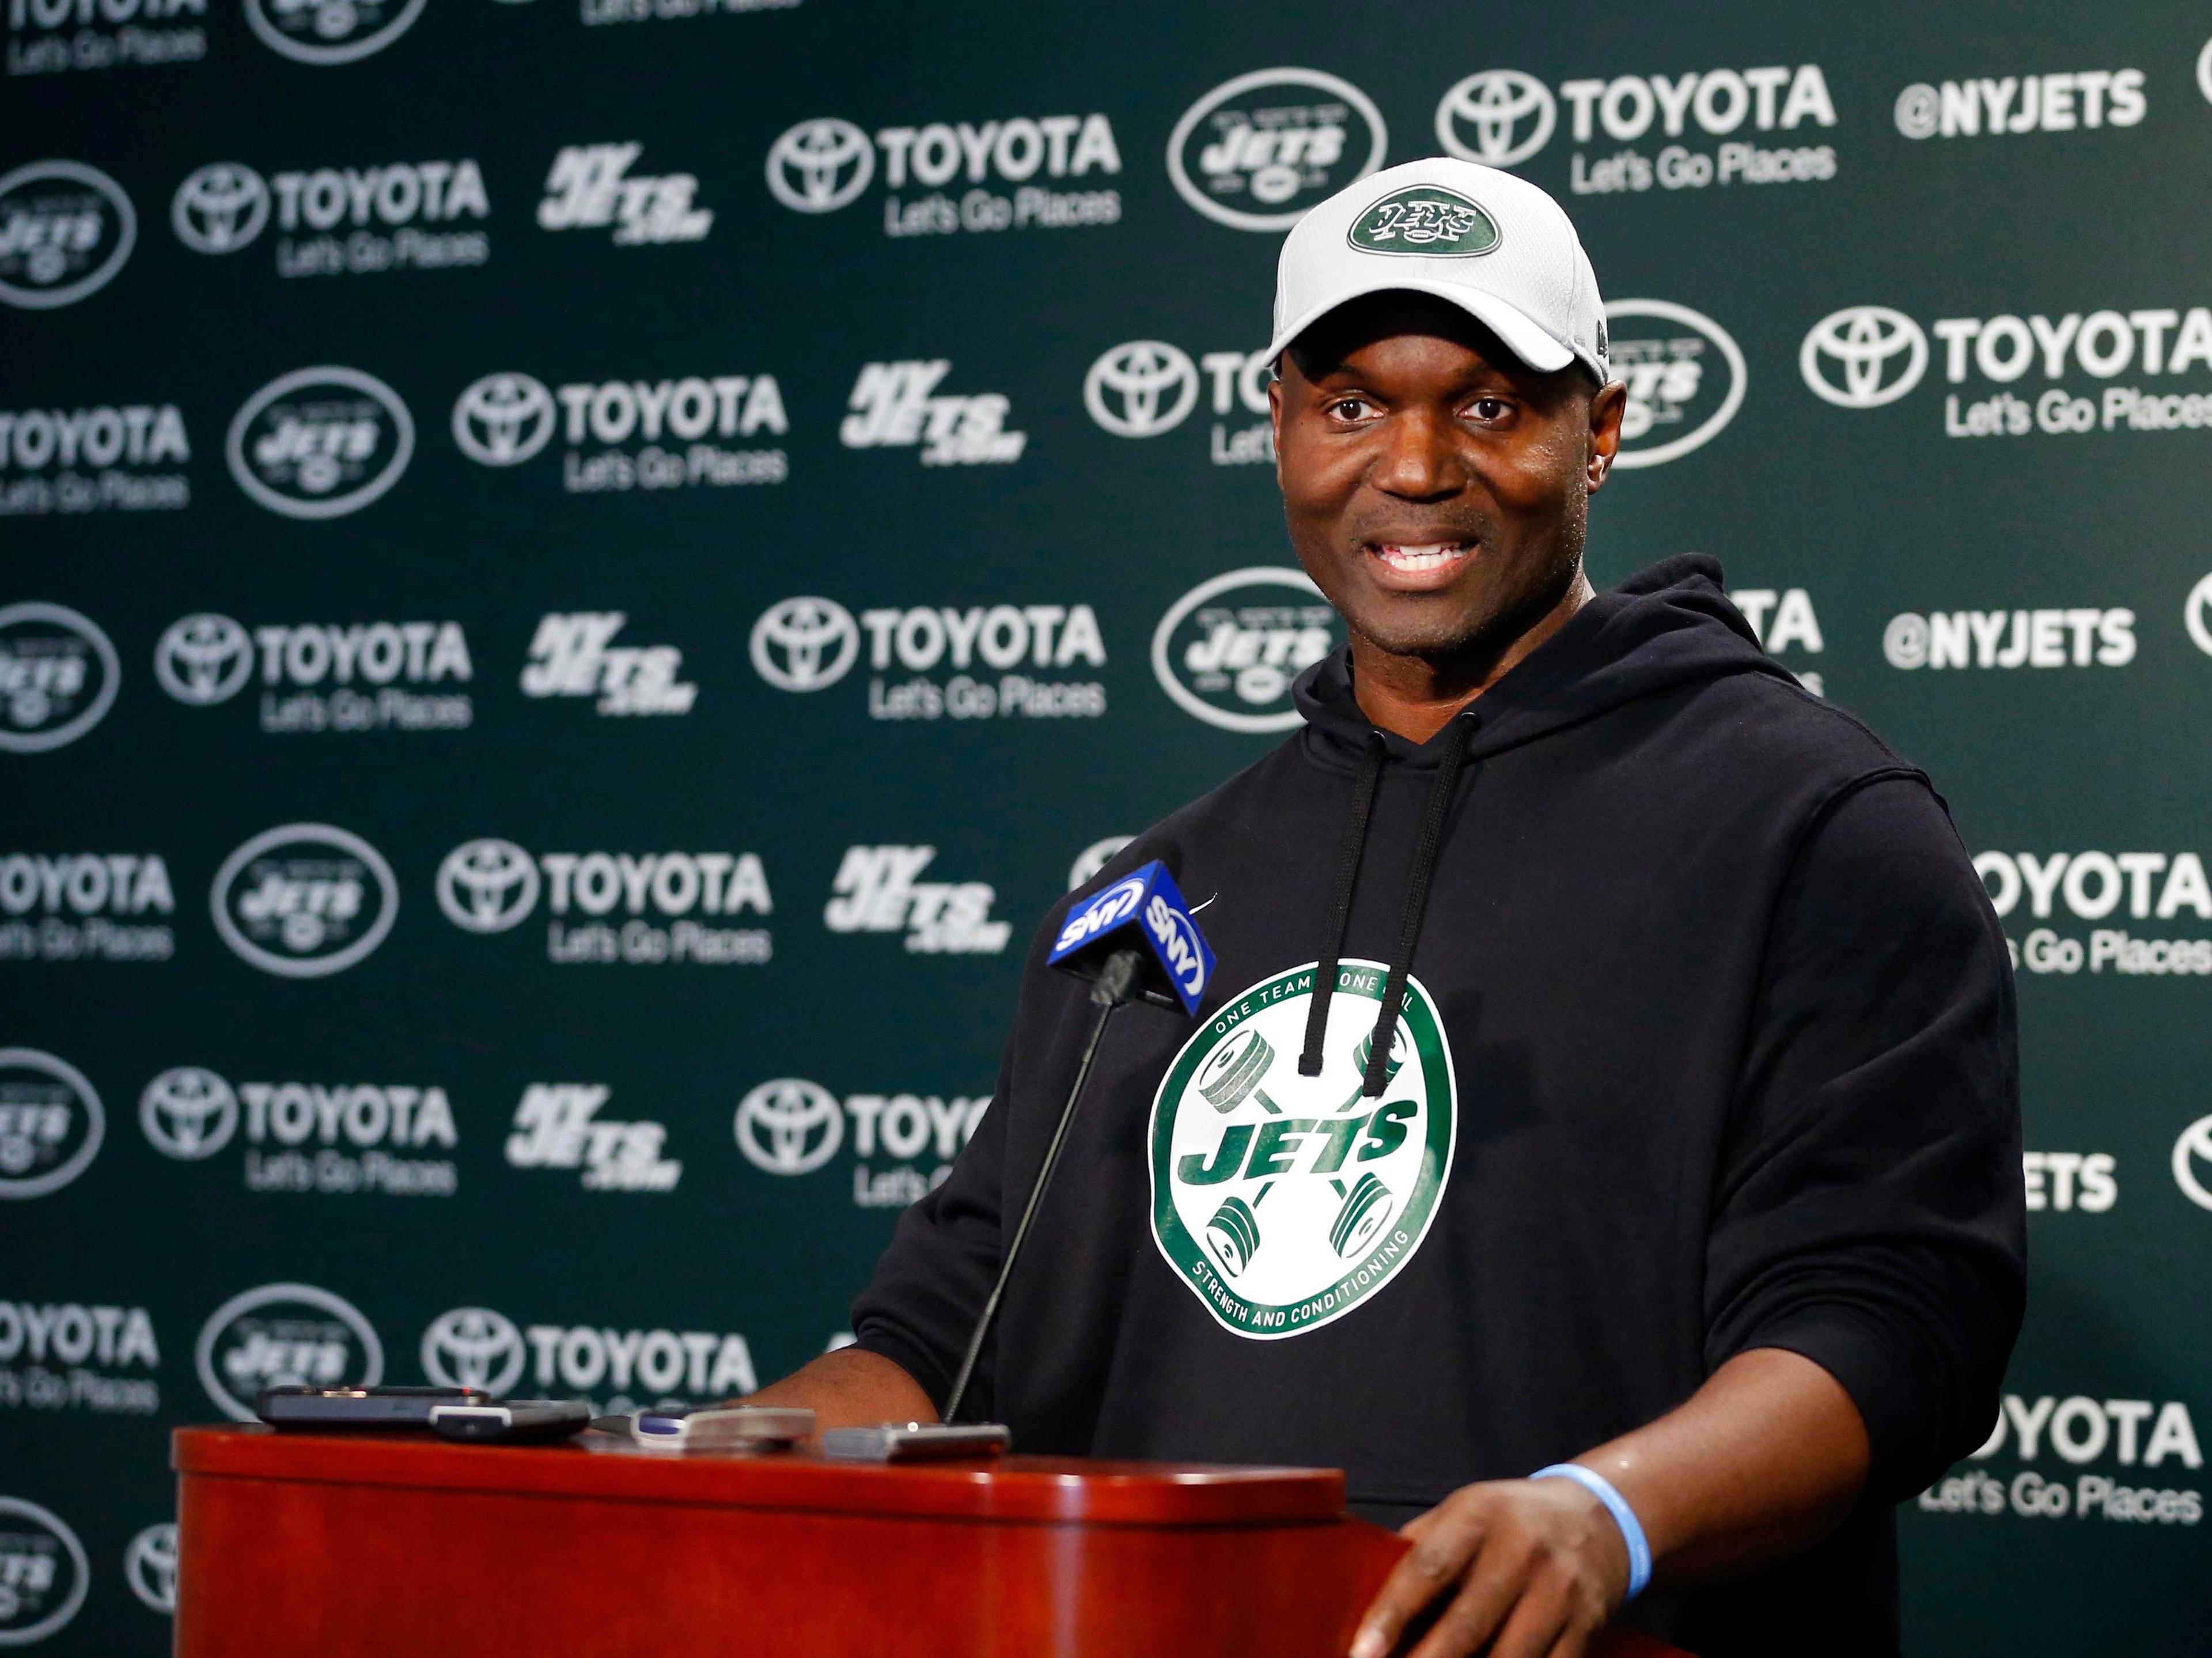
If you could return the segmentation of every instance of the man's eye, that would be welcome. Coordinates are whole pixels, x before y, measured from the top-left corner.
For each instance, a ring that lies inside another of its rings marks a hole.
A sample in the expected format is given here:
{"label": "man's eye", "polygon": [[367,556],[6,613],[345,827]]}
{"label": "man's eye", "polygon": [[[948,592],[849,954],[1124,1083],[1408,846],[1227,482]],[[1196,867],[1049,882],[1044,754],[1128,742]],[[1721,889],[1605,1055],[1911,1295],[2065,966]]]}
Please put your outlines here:
{"label": "man's eye", "polygon": [[1333,401],[1329,406],[1329,413],[1336,418],[1351,421],[1364,419],[1375,412],[1374,406],[1364,398],[1343,398]]}
{"label": "man's eye", "polygon": [[1505,418],[1510,412],[1510,405],[1503,399],[1492,397],[1484,397],[1476,398],[1469,406],[1469,410],[1478,420],[1492,421]]}

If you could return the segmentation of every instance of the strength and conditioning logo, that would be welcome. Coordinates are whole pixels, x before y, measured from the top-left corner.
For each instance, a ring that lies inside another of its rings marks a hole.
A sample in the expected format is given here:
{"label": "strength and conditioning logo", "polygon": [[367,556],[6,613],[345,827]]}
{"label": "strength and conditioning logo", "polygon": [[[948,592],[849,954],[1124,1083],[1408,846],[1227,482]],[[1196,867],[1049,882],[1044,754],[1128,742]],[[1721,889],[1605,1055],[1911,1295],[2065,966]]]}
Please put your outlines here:
{"label": "strength and conditioning logo", "polygon": [[0,752],[20,754],[50,750],[76,740],[96,726],[113,703],[119,684],[119,660],[111,641],[92,620],[67,607],[43,602],[24,602],[0,607]]}
{"label": "strength and conditioning logo", "polygon": [[97,1091],[80,1071],[54,1055],[28,1048],[0,1048],[0,1200],[30,1199],[46,1195],[71,1182],[88,1167],[100,1151],[105,1134],[105,1113]]}
{"label": "strength and conditioning logo", "polygon": [[212,883],[211,909],[217,932],[240,958],[267,973],[290,978],[323,977],[352,966],[374,951],[392,928],[398,908],[398,888],[390,866],[376,849],[355,834],[331,825],[301,823],[276,827],[252,838],[226,859]]}
{"label": "strength and conditioning logo", "polygon": [[275,1386],[374,1387],[383,1380],[384,1352],[375,1328],[349,1302],[326,1290],[298,1282],[267,1284],[238,1294],[216,1309],[203,1327],[195,1345],[196,1372],[210,1400],[228,1417],[245,1423],[257,1420],[252,1404],[260,1390]]}
{"label": "strength and conditioning logo", "polygon": [[70,1527],[51,1510],[23,1498],[0,1496],[0,1646],[26,1646],[45,1640],[66,1626],[84,1604],[91,1578],[85,1549]]}
{"label": "strength and conditioning logo", "polygon": [[295,519],[325,520],[355,512],[378,500],[398,481],[414,452],[415,429],[409,409],[392,389],[371,375],[349,367],[321,366],[287,373],[253,394],[234,417],[226,439],[226,455],[232,474],[249,498],[272,511]]}
{"label": "strength and conditioning logo", "polygon": [[[1121,219],[1123,203],[1115,188],[1055,191],[1042,181],[1119,175],[1122,165],[1110,122],[1103,113],[884,127],[872,136],[850,121],[830,116],[803,120],[780,135],[769,149],[764,173],[770,196],[790,210],[814,216],[835,212],[860,200],[880,170],[885,191],[897,193],[917,185],[926,193],[912,197],[888,194],[884,202],[883,232],[895,237],[1113,224]],[[989,186],[1002,184],[1014,187],[1003,196]],[[967,185],[957,201],[945,191]]]}
{"label": "strength and conditioning logo", "polygon": [[1225,1330],[1254,1339],[1285,1339],[1336,1321],[1384,1287],[1421,1247],[1450,1172],[1456,1129],[1456,1083],[1448,1041],[1426,989],[1409,975],[1381,1098],[1368,1098],[1363,1086],[1388,970],[1381,963],[1342,963],[1329,1008],[1322,1076],[1308,1079],[1277,1060],[1300,1049],[1317,966],[1310,963],[1256,983],[1225,1004],[1182,1045],[1155,1096],[1149,1129],[1153,1240],[1170,1267]]}
{"label": "strength and conditioning logo", "polygon": [[1208,725],[1239,732],[1272,732],[1292,730],[1303,721],[1290,696],[1296,677],[1343,642],[1343,623],[1303,571],[1283,567],[1249,567],[1211,578],[1182,597],[1164,615],[1152,636],[1151,659],[1157,682],[1176,704]]}
{"label": "strength and conditioning logo", "polygon": [[50,309],[75,302],[99,290],[115,276],[130,256],[137,237],[136,211],[117,182],[96,168],[72,161],[54,160],[32,163],[0,176],[0,303],[31,309]]}
{"label": "strength and conditioning logo", "polygon": [[1170,179],[1182,198],[1200,214],[1222,224],[1247,231],[1270,232],[1287,228],[1320,200],[1381,167],[1388,147],[1388,131],[1378,108],[1360,89],[1336,76],[1310,69],[1284,67],[1248,72],[1212,89],[1184,112],[1170,135],[1166,159]]}
{"label": "strength and conditioning logo", "polygon": [[283,56],[310,65],[330,66],[354,62],[383,50],[410,27],[423,9],[427,0],[244,0],[247,22],[264,45]]}
{"label": "strength and conditioning logo", "polygon": [[1747,382],[1745,358],[1733,337],[1711,318],[1678,303],[1653,298],[1613,301],[1606,307],[1613,375],[1626,385],[1627,398],[1615,468],[1632,469],[1662,465],[1701,447],[1724,429],[1741,406]]}

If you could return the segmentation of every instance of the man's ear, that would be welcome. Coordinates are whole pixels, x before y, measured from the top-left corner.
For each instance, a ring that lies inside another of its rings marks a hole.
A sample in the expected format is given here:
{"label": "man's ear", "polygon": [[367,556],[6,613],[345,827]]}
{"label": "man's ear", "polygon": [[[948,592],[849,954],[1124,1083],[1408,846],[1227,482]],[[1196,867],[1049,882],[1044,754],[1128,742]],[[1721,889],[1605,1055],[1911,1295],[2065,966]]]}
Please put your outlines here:
{"label": "man's ear", "polygon": [[1284,399],[1283,384],[1279,369],[1268,382],[1267,392],[1269,406],[1272,450],[1274,457],[1279,489],[1281,484],[1281,436]]}
{"label": "man's ear", "polygon": [[1589,410],[1590,442],[1586,462],[1586,482],[1588,491],[1594,493],[1604,484],[1619,452],[1626,398],[1625,383],[1614,380],[1598,389],[1590,398]]}

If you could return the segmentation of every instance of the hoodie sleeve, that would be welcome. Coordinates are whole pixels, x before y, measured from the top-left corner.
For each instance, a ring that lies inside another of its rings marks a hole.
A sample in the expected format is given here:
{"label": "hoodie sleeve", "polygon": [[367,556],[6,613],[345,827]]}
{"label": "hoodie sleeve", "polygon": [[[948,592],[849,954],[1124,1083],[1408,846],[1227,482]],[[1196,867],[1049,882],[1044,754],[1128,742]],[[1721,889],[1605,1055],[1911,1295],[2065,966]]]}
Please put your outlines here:
{"label": "hoodie sleeve", "polygon": [[1762,1346],[1795,1351],[1826,1368],[1854,1398],[1872,1442],[1869,1498],[1894,1502],[1921,1488],[1984,1437],[2025,1304],[2025,1233],[2014,990],[2006,944],[1968,859],[1939,800],[1917,776],[1894,773],[1865,782],[1832,804],[1802,842],[1774,910],[1761,988],[1724,1146],[1707,1252],[1707,1364]]}
{"label": "hoodie sleeve", "polygon": [[[924,1389],[941,1413],[975,1324],[985,1304],[1001,1260],[1001,1192],[1012,1053],[1011,1042],[1003,1058],[994,1097],[944,1183],[905,1210],[869,1284],[851,1309],[857,1347],[896,1362]],[[987,1343],[962,1412],[968,1420],[993,1419],[992,1345]]]}

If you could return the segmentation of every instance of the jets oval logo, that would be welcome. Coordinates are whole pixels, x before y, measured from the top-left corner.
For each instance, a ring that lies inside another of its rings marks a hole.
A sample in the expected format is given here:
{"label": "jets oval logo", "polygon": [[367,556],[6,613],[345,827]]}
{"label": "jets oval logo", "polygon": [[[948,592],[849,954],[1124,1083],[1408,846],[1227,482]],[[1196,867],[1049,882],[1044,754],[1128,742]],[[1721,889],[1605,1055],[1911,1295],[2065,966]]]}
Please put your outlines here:
{"label": "jets oval logo", "polygon": [[227,435],[226,455],[234,477],[247,495],[263,507],[288,517],[317,521],[349,514],[375,501],[396,483],[410,459],[415,442],[414,423],[405,404],[390,387],[365,372],[325,365],[287,373],[254,394],[235,416]]}
{"label": "jets oval logo", "polygon": [[30,753],[55,749],[75,740],[100,722],[113,702],[119,685],[119,661],[111,641],[89,618],[65,606],[41,602],[24,602],[0,608],[0,752]]}
{"label": "jets oval logo", "polygon": [[1190,714],[1218,728],[1243,732],[1275,732],[1294,729],[1302,722],[1290,694],[1297,675],[1334,649],[1344,635],[1340,620],[1303,571],[1281,567],[1254,567],[1225,573],[1197,586],[1170,608],[1154,630],[1151,657],[1157,680],[1171,700]]}
{"label": "jets oval logo", "polygon": [[32,310],[60,307],[86,297],[106,284],[120,270],[136,242],[136,212],[120,185],[98,169],[75,161],[55,160],[32,163],[0,176],[0,302]]}
{"label": "jets oval logo", "polygon": [[263,42],[278,53],[299,62],[321,67],[351,63],[383,49],[409,28],[423,9],[427,0],[246,0],[245,9],[249,26]]}
{"label": "jets oval logo", "polygon": [[97,1092],[81,1072],[52,1054],[26,1048],[0,1048],[0,1200],[42,1197],[72,1181],[88,1168],[101,1147],[105,1131],[105,1114]]}
{"label": "jets oval logo", "polygon": [[1662,465],[1702,447],[1726,428],[1743,403],[1747,374],[1745,358],[1731,336],[1711,318],[1682,305],[1660,299],[1619,301],[1606,306],[1611,373],[1628,392],[1616,467],[1632,469]]}
{"label": "jets oval logo", "polygon": [[377,850],[358,836],[329,824],[295,823],[270,829],[249,840],[227,859],[214,878],[211,910],[218,933],[240,958],[270,974],[293,978],[325,977],[362,961],[382,942],[396,919],[399,895],[392,871]]}
{"label": "jets oval logo", "polygon": [[85,1601],[90,1580],[86,1551],[72,1528],[56,1514],[27,1499],[0,1496],[0,1646],[33,1645],[58,1632],[73,1619]]}
{"label": "jets oval logo", "polygon": [[1456,1131],[1456,1082],[1449,1044],[1426,989],[1410,975],[1379,1098],[1363,1091],[1388,968],[1381,963],[1342,962],[1328,1009],[1321,1075],[1301,1077],[1297,1066],[1318,966],[1310,963],[1256,983],[1212,1014],[1176,1055],[1156,1096],[1148,1131],[1154,1241],[1165,1261],[1223,1328],[1252,1339],[1286,1339],[1336,1321],[1384,1288],[1422,1247],[1449,1175]]}
{"label": "jets oval logo", "polygon": [[1388,143],[1387,129],[1376,105],[1360,89],[1338,76],[1311,69],[1281,67],[1241,75],[1206,93],[1180,118],[1169,140],[1166,161],[1171,182],[1188,203],[1208,218],[1238,229],[1265,232],[1288,228],[1318,201],[1381,166]]}
{"label": "jets oval logo", "polygon": [[376,1332],[356,1307],[334,1293],[304,1283],[275,1283],[243,1292],[218,1307],[204,1325],[194,1347],[197,1373],[210,1400],[228,1416],[239,1421],[255,1421],[252,1402],[261,1389],[276,1386],[372,1387],[381,1382],[385,1357]]}

